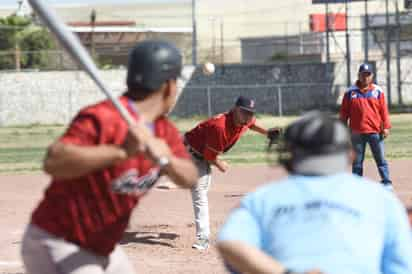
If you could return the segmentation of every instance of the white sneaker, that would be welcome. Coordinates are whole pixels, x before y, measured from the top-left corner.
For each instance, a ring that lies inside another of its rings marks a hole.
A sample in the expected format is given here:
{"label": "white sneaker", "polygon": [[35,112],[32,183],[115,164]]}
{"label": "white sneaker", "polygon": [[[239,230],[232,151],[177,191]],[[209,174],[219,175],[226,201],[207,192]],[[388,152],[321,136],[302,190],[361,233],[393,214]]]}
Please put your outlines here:
{"label": "white sneaker", "polygon": [[204,250],[208,249],[209,245],[209,241],[210,240],[206,239],[199,238],[192,246],[192,248],[199,250]]}
{"label": "white sneaker", "polygon": [[393,192],[394,190],[393,184],[391,183],[385,183],[387,184],[383,184],[383,187],[387,190]]}
{"label": "white sneaker", "polygon": [[176,189],[179,187],[171,181],[162,181],[164,182],[159,182],[157,186],[156,185],[157,189],[168,190],[172,189]]}

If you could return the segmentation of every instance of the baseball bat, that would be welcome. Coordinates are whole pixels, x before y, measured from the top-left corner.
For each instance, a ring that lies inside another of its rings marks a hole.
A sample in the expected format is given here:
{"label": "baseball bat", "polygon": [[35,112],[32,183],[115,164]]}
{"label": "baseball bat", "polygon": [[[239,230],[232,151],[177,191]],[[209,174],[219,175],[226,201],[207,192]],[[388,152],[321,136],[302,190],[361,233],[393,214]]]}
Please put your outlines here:
{"label": "baseball bat", "polygon": [[[88,74],[98,87],[108,98],[119,112],[128,125],[132,127],[136,122],[125,108],[111,92],[104,83],[94,62],[89,54],[78,39],[46,4],[43,0],[28,0],[33,9],[56,36],[64,48],[69,52],[72,57],[87,74]],[[144,176],[123,182],[119,182],[119,184],[114,184],[113,190],[120,193],[140,193],[148,191],[157,181],[161,175],[161,170],[158,168],[152,168],[148,174]]]}
{"label": "baseball bat", "polygon": [[118,100],[109,90],[104,83],[94,62],[85,48],[84,48],[79,40],[66,26],[57,16],[52,9],[47,6],[43,0],[28,0],[33,9],[56,36],[62,45],[69,53],[76,62],[81,68],[81,69],[87,73],[99,88],[108,98],[119,112],[124,120],[128,123],[129,126],[135,124],[135,121],[130,114]]}

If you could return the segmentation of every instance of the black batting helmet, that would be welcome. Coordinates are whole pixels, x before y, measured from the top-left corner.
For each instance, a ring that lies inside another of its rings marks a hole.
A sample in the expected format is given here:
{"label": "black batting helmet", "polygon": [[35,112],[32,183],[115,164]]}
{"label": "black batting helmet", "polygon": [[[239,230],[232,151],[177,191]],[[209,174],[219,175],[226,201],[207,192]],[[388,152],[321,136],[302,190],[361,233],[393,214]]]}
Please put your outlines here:
{"label": "black batting helmet", "polygon": [[277,150],[279,154],[278,159],[279,163],[285,166],[288,171],[293,171],[294,165],[311,157],[320,157],[334,155],[344,153],[350,149],[351,145],[349,132],[347,128],[341,121],[318,111],[311,111],[296,121],[290,124],[285,130]]}
{"label": "black batting helmet", "polygon": [[182,68],[182,56],[179,50],[172,44],[168,42],[159,40],[145,40],[147,41],[140,42],[133,48],[129,55],[127,78],[127,85],[129,90],[140,89],[151,91],[158,90],[164,82],[171,79],[175,79],[180,76]]}

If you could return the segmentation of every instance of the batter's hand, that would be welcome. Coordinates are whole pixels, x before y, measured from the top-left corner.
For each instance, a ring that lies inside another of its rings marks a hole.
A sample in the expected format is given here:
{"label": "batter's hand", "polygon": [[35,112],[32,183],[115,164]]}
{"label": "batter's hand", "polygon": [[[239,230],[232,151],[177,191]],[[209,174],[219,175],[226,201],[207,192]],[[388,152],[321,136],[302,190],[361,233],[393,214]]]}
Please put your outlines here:
{"label": "batter's hand", "polygon": [[157,163],[159,159],[163,157],[170,158],[171,154],[172,154],[168,145],[164,140],[160,138],[155,137],[149,139],[146,144],[146,154],[153,162]]}
{"label": "batter's hand", "polygon": [[138,123],[130,128],[123,146],[128,157],[134,156],[139,153],[143,153],[147,157],[155,162],[162,157],[169,157],[171,154],[170,150],[168,146],[164,140],[159,138],[154,137],[147,127],[142,123]]}
{"label": "batter's hand", "polygon": [[126,153],[128,157],[134,156],[135,155],[139,153],[145,153],[146,151],[146,145],[150,138],[154,138],[151,136],[151,134],[147,128],[141,123],[138,123],[130,127],[127,135],[125,141],[122,146]]}

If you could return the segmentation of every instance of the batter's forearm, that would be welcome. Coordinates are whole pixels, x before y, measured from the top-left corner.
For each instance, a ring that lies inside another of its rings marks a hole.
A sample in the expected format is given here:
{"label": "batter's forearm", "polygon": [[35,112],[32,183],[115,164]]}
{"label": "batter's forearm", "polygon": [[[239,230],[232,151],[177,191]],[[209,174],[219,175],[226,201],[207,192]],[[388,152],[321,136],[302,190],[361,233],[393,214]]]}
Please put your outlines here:
{"label": "batter's forearm", "polygon": [[97,170],[113,165],[118,162],[127,159],[127,154],[121,147],[113,145],[87,146],[81,146],[70,144],[65,144],[57,142],[51,145],[48,150],[47,154],[45,158],[43,167],[44,171],[52,176],[52,177],[62,179],[71,179],[76,178]]}
{"label": "batter's forearm", "polygon": [[196,167],[191,160],[183,159],[172,156],[169,160],[169,164],[163,169],[163,174],[167,175],[170,179],[181,187],[190,188],[196,183],[198,178],[198,173]]}

